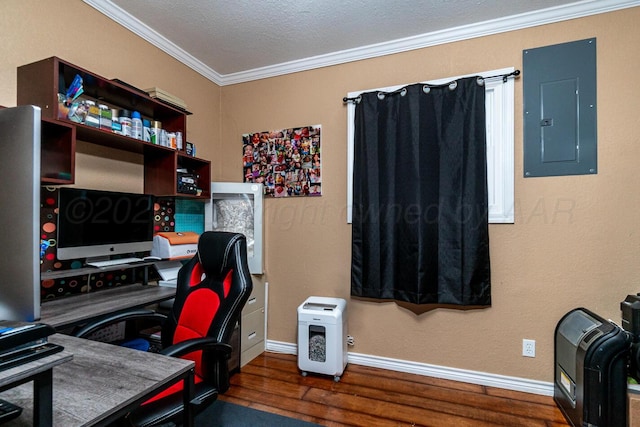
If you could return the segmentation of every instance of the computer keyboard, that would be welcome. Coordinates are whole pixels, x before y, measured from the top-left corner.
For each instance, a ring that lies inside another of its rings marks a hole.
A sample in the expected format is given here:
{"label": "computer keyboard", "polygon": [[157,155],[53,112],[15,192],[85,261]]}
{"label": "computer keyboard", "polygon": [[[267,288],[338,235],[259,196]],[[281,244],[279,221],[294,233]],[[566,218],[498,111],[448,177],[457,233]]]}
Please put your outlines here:
{"label": "computer keyboard", "polygon": [[101,261],[94,261],[85,263],[89,266],[98,267],[100,268],[103,267],[118,266],[116,265],[135,263],[145,261],[141,258],[130,257],[132,258],[125,258],[109,260]]}

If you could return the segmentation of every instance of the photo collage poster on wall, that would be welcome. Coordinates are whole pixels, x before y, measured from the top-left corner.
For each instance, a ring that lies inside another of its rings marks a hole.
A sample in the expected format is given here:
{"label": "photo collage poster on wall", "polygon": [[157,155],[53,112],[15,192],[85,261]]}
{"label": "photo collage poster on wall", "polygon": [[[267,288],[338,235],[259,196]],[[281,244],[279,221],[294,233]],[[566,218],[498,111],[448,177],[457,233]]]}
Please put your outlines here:
{"label": "photo collage poster on wall", "polygon": [[318,196],[322,195],[321,172],[321,125],[308,126],[271,131],[242,134],[243,154],[244,182],[264,183],[264,191],[266,196],[279,198],[283,197]]}

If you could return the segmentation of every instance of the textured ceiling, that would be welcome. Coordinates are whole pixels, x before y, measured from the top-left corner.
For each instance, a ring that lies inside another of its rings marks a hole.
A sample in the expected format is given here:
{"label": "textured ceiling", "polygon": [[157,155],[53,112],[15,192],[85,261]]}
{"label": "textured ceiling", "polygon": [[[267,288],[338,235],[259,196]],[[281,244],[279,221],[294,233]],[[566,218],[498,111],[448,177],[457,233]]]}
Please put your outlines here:
{"label": "textured ceiling", "polygon": [[505,23],[531,20],[533,16],[552,16],[557,20],[565,13],[570,17],[575,10],[598,9],[604,11],[638,4],[637,0],[474,0],[184,0],[83,0],[87,3],[118,21],[130,19],[129,28],[138,33],[136,27],[146,27],[147,32],[156,33],[220,76],[225,76],[341,52],[346,53],[364,48],[425,35],[437,35],[477,27],[481,24],[483,33],[490,33],[493,24],[500,32],[510,29]]}

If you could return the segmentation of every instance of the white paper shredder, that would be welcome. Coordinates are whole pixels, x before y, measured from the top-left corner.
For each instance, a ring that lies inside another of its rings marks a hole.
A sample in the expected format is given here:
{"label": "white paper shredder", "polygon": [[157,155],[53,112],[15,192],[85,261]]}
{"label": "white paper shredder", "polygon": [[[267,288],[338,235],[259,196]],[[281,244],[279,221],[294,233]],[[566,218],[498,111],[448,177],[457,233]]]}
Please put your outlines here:
{"label": "white paper shredder", "polygon": [[309,372],[332,375],[335,381],[339,381],[347,364],[347,316],[346,303],[345,299],[312,296],[298,307],[298,366],[304,377]]}

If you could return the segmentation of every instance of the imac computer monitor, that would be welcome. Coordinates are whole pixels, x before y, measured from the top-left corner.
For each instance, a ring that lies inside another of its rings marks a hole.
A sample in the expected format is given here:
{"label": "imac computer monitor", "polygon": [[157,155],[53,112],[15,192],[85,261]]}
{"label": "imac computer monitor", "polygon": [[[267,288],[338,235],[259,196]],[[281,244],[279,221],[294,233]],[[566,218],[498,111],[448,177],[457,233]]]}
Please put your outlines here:
{"label": "imac computer monitor", "polygon": [[150,251],[153,244],[154,199],[152,195],[115,192],[63,187],[59,189],[57,259],[101,258],[113,255]]}

